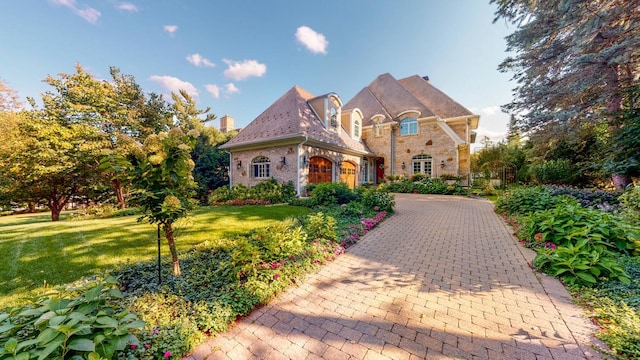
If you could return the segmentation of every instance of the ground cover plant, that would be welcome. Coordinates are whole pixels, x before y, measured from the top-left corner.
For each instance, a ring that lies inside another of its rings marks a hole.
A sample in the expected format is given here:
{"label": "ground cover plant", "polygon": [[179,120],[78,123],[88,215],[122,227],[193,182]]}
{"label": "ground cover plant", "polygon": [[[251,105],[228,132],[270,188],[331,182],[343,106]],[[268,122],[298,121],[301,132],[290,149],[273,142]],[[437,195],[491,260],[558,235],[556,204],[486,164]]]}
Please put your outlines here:
{"label": "ground cover plant", "polygon": [[[60,222],[52,223],[47,213],[0,216],[0,253],[14,260],[0,267],[0,307],[16,301],[34,291],[40,291],[46,286],[65,284],[86,276],[110,269],[119,264],[143,262],[154,258],[156,254],[156,227],[149,224],[137,222],[138,216],[130,216],[101,219],[66,221],[69,213],[63,213]],[[183,252],[196,245],[209,239],[228,237],[254,228],[268,226],[289,217],[310,212],[309,208],[278,205],[279,206],[209,207],[198,208],[177,228],[177,250]]]}
{"label": "ground cover plant", "polygon": [[564,282],[579,302],[589,310],[591,316],[602,330],[596,335],[607,343],[616,356],[623,358],[638,358],[640,354],[640,259],[640,229],[637,223],[628,221],[629,217],[634,215],[634,198],[635,188],[612,200],[612,194],[605,194],[600,191],[569,189],[550,186],[512,188],[496,201],[496,209],[514,229],[522,244],[537,251],[537,255],[532,265],[539,270],[557,277]]}

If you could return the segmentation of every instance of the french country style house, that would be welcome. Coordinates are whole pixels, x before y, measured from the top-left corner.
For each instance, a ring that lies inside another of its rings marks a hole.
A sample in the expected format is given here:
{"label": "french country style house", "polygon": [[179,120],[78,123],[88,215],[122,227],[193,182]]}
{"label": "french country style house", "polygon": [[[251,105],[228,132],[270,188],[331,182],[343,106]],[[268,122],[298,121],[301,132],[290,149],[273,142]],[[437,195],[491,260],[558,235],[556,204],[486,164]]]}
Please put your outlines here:
{"label": "french country style house", "polygon": [[221,148],[230,153],[230,183],[252,186],[266,179],[274,178],[280,182],[293,182],[299,195],[305,194],[307,184],[327,182],[344,182],[350,187],[366,183],[378,184],[388,175],[409,176],[420,173],[432,178],[448,176],[461,178],[464,183],[468,181],[470,169],[470,144],[474,142],[480,116],[474,114],[431,84],[428,78],[416,75],[398,80],[388,73],[379,76],[346,103],[335,93],[316,96],[298,86],[290,89]]}

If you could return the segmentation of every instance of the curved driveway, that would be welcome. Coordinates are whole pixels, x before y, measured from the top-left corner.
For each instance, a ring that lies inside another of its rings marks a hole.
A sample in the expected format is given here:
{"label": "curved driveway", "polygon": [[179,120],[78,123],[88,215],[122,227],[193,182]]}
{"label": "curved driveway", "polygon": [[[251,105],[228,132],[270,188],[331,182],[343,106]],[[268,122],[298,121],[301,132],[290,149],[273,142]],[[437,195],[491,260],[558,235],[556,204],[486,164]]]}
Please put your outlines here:
{"label": "curved driveway", "polygon": [[530,270],[527,261],[533,259],[533,253],[519,245],[510,230],[494,212],[492,204],[486,200],[448,196],[396,194],[396,214],[382,223],[336,260],[310,276],[298,287],[292,288],[270,304],[255,311],[227,332],[198,347],[187,359],[515,359],[586,359],[599,358],[591,335],[595,330],[557,280]]}

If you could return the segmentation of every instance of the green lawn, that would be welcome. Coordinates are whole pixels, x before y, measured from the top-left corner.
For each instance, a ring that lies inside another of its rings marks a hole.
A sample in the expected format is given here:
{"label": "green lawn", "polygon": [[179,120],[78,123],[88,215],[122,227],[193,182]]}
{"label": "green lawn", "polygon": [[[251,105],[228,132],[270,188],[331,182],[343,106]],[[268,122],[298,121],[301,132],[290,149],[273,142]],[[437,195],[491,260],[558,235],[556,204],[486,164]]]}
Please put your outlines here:
{"label": "green lawn", "polygon": [[[41,213],[0,217],[0,252],[5,260],[0,269],[0,308],[16,301],[30,292],[40,290],[45,284],[54,285],[69,283],[82,277],[110,269],[119,264],[153,261],[157,253],[156,240],[156,227],[145,222],[137,223],[138,216],[76,221],[66,221],[64,214],[59,222],[51,222],[49,213]],[[206,240],[228,237],[259,227],[271,225],[285,218],[310,212],[308,208],[279,205],[275,206],[203,207],[193,211],[190,217],[177,225],[176,242],[180,252]],[[163,256],[168,254],[168,248],[163,238],[162,247]]]}

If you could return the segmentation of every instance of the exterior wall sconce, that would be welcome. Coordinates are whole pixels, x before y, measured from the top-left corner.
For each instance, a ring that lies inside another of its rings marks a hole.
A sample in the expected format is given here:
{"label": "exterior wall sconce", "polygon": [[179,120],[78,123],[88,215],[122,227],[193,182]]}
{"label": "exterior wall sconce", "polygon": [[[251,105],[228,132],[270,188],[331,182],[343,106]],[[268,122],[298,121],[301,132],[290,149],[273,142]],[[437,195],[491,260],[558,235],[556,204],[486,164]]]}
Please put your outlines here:
{"label": "exterior wall sconce", "polygon": [[405,162],[402,162],[401,167],[403,170],[407,167],[406,166]]}
{"label": "exterior wall sconce", "polygon": [[308,160],[307,156],[303,156],[302,161],[303,166],[305,166],[309,165],[309,158]]}
{"label": "exterior wall sconce", "polygon": [[236,166],[237,169],[241,169],[242,165],[242,161],[240,160],[238,160]]}
{"label": "exterior wall sconce", "polygon": [[445,162],[443,159],[440,164],[441,168],[444,168],[445,166]]}
{"label": "exterior wall sconce", "polygon": [[282,156],[280,161],[281,165],[284,165],[282,166],[286,165],[286,157]]}

